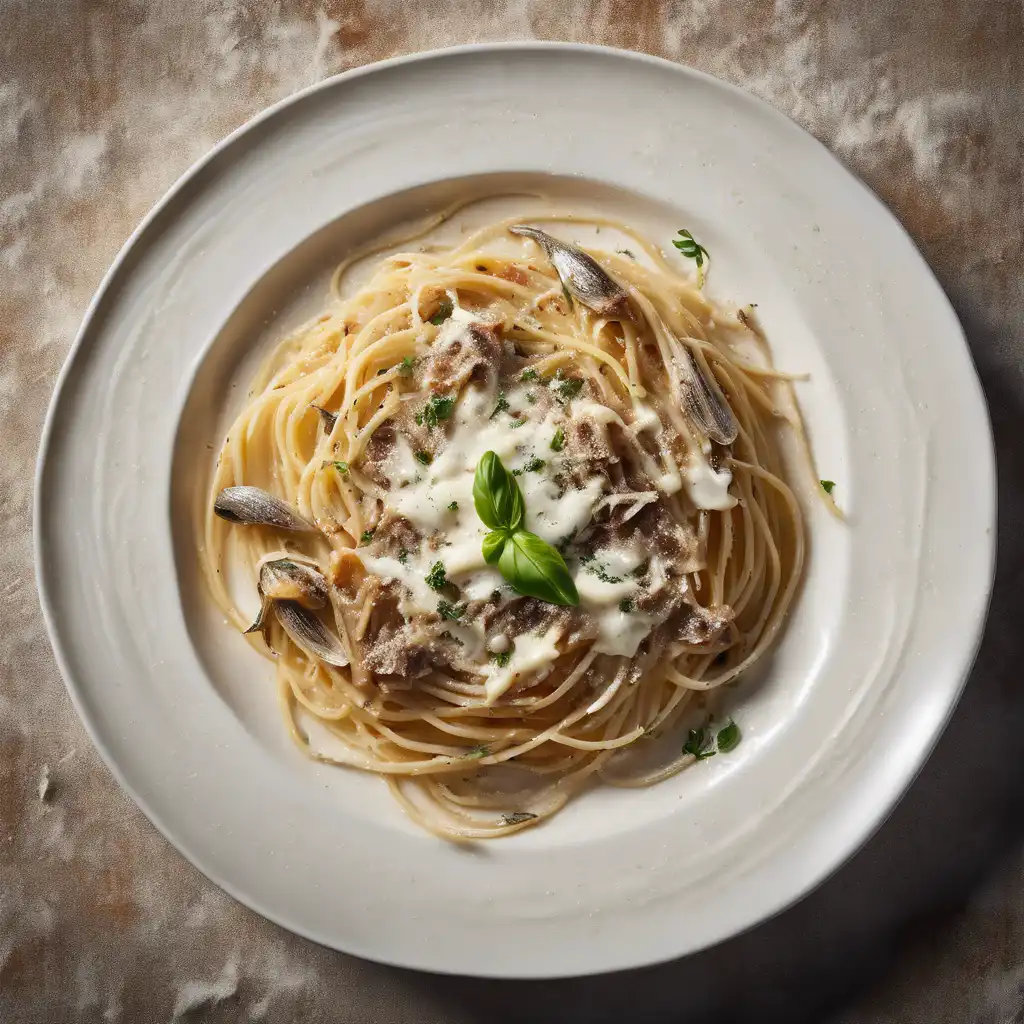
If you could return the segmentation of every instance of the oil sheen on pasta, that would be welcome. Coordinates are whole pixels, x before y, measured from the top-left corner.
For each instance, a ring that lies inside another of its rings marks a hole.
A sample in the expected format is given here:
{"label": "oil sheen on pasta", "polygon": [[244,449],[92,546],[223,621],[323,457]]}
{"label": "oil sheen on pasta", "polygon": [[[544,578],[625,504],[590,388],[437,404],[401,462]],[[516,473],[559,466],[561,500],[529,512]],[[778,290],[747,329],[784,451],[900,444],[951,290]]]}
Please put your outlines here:
{"label": "oil sheen on pasta", "polygon": [[[369,283],[283,340],[262,369],[219,454],[210,499],[231,485],[254,484],[282,498],[319,529],[310,535],[233,526],[209,514],[201,558],[215,599],[240,632],[250,624],[224,583],[229,565],[247,567],[254,592],[261,562],[285,553],[319,567],[329,583],[330,606],[320,613],[348,651],[349,666],[338,669],[304,653],[275,622],[247,639],[275,662],[281,701],[294,739],[312,757],[381,774],[411,818],[446,838],[483,838],[510,834],[551,817],[590,780],[637,786],[666,778],[694,762],[678,742],[667,762],[632,773],[629,758],[654,735],[672,734],[698,694],[736,678],[768,650],[782,624],[803,570],[805,530],[799,506],[784,478],[783,441],[804,436],[789,381],[772,369],[768,349],[747,318],[709,304],[682,259],[610,220],[588,217],[585,224],[613,226],[631,237],[630,251],[587,250],[631,297],[623,313],[604,319],[569,298],[540,246],[508,232],[515,219],[493,223],[445,252],[423,246],[386,257]],[[473,509],[473,473],[486,451],[494,451],[515,475],[526,503],[526,528],[562,551],[581,599],[567,608],[518,595],[482,555],[485,527]],[[709,443],[687,416],[671,361],[687,353],[716,382],[740,426],[730,446]],[[550,214],[529,220],[570,241],[583,218]],[[311,743],[307,725],[313,718],[334,737],[330,753]]]}

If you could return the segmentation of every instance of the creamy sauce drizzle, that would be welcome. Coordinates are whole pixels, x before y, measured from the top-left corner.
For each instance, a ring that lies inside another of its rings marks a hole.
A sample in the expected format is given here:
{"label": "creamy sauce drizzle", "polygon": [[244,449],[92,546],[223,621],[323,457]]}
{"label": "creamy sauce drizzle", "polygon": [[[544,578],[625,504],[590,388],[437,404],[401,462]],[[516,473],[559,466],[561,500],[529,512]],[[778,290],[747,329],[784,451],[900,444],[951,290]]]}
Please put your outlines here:
{"label": "creamy sauce drizzle", "polygon": [[[428,541],[402,559],[359,552],[366,570],[384,579],[398,581],[404,590],[399,609],[405,617],[437,612],[440,596],[425,580],[435,562],[442,561],[447,578],[460,589],[460,602],[484,600],[499,592],[501,604],[516,597],[497,569],[485,564],[481,545],[488,530],[476,514],[472,494],[475,469],[484,452],[494,451],[516,476],[526,504],[525,527],[556,547],[584,529],[606,497],[605,479],[594,476],[578,489],[561,489],[553,478],[567,458],[550,447],[558,429],[568,432],[570,421],[586,417],[602,433],[611,422],[634,432],[662,433],[662,422],[651,407],[635,401],[633,423],[626,425],[614,410],[583,397],[542,412],[529,398],[542,384],[517,384],[499,396],[495,386],[472,385],[464,388],[449,419],[436,429],[438,439],[445,433],[446,443],[429,465],[421,464],[407,438],[399,436],[384,468],[392,486],[384,497],[386,507],[415,526]],[[632,607],[641,585],[634,572],[649,558],[637,545],[602,548],[585,562],[568,561],[580,596],[580,607],[596,625],[596,652],[631,657],[659,620]],[[552,626],[542,636],[488,637],[480,623],[470,619],[445,624],[463,645],[463,658],[484,674],[487,703],[492,703],[526,674],[534,677],[557,659],[562,627]],[[696,508],[725,510],[736,502],[728,492],[732,473],[712,470],[703,452],[694,452],[682,470],[665,451],[665,465],[647,455],[651,483],[667,495],[684,488]],[[656,591],[666,584],[665,568],[657,556],[651,558],[646,592]],[[444,333],[450,338],[478,317],[457,308]],[[500,667],[492,654],[507,654],[507,663]],[[501,397],[508,408],[498,408]]]}

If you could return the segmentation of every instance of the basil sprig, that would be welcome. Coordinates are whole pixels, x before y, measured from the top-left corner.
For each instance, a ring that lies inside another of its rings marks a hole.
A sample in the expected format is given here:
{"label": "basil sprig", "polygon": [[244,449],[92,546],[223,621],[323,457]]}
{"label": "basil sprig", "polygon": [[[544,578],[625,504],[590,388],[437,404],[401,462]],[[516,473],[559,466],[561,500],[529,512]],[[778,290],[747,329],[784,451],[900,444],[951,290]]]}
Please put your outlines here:
{"label": "basil sprig", "polygon": [[522,526],[525,513],[523,497],[515,480],[503,465],[499,457],[492,451],[488,451],[482,457],[476,469],[473,488],[474,503],[478,516],[491,530],[515,531]]}
{"label": "basil sprig", "polygon": [[556,548],[524,528],[525,504],[516,480],[493,451],[487,451],[481,459],[476,470],[473,489],[474,504],[479,517],[490,530],[483,540],[483,554],[488,565],[496,565],[504,578],[519,594],[556,604],[574,606],[579,604],[579,595],[563,558]]}

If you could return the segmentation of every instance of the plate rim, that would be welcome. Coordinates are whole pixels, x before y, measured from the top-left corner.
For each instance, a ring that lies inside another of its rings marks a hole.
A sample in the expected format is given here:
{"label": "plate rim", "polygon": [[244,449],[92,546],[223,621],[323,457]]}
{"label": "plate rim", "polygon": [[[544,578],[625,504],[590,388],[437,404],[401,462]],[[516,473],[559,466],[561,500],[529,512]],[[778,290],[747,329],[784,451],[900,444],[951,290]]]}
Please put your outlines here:
{"label": "plate rim", "polygon": [[340,949],[328,938],[264,907],[259,899],[240,891],[217,871],[207,868],[204,857],[185,847],[133,787],[98,734],[98,726],[86,712],[79,684],[70,668],[44,572],[43,525],[47,465],[53,442],[58,409],[63,403],[65,390],[92,332],[93,321],[134,250],[160,216],[202,171],[253,129],[314,94],[337,87],[341,83],[409,64],[490,52],[577,52],[648,64],[726,91],[789,130],[795,130],[826,152],[846,180],[898,230],[916,255],[919,270],[931,279],[950,329],[956,332],[970,365],[978,412],[988,442],[979,456],[984,459],[983,473],[990,483],[986,493],[978,496],[988,504],[985,549],[979,544],[975,557],[980,569],[983,559],[985,586],[980,598],[972,636],[958,664],[958,681],[943,698],[942,716],[931,735],[925,736],[907,767],[892,773],[887,791],[842,850],[822,860],[816,871],[768,902],[772,905],[738,929],[690,946],[688,951],[635,961],[626,959],[620,966],[565,971],[554,964],[531,973],[473,969],[469,977],[537,979],[584,976],[669,962],[711,948],[757,927],[795,905],[830,878],[871,840],[905,795],[926,764],[948,724],[971,675],[983,639],[994,588],[997,550],[998,486],[991,415],[971,348],[952,302],[909,232],[888,205],[811,132],[762,98],[740,86],[680,62],[638,51],[596,44],[540,40],[464,44],[404,54],[352,68],[305,87],[273,103],[243,122],[196,160],[166,190],[125,240],[93,293],[58,374],[43,423],[34,474],[32,519],[34,575],[47,634],[62,680],[81,723],[111,775],[168,843],[207,879],[250,910],[293,933],[323,946],[391,966],[465,977],[466,971],[406,959]]}

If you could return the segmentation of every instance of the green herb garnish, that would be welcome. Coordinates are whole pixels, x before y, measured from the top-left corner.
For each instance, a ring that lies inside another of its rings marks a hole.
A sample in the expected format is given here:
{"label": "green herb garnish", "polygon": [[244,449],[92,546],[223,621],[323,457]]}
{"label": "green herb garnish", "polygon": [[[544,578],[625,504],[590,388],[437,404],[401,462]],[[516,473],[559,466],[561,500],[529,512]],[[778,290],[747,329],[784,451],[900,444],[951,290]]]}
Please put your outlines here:
{"label": "green herb garnish", "polygon": [[562,404],[566,404],[580,395],[584,382],[581,378],[571,378],[563,376],[560,369],[550,383],[551,390],[555,392],[557,398]]}
{"label": "green herb garnish", "polygon": [[510,405],[503,391],[499,391],[497,403],[490,417],[492,419],[501,413],[509,410]]}
{"label": "green herb garnish", "polygon": [[599,563],[595,561],[595,556],[591,554],[581,556],[580,561],[586,571],[596,576],[602,582],[610,584],[617,584],[623,581],[621,577],[613,576]]}
{"label": "green herb garnish", "polygon": [[512,649],[504,652],[491,654],[490,659],[493,662],[500,668],[504,668],[508,666],[512,656]]}
{"label": "green herb garnish", "polygon": [[360,539],[361,543],[369,543],[373,538],[376,529],[369,529],[362,532]]}
{"label": "green herb garnish", "polygon": [[490,530],[483,540],[483,554],[487,564],[497,565],[502,575],[517,593],[560,605],[579,605],[579,594],[561,554],[547,542],[524,529],[525,505],[517,483],[496,454],[490,450],[484,454],[477,467],[473,487],[474,504],[479,517]]}
{"label": "green herb garnish", "polygon": [[522,372],[520,379],[523,382],[530,382],[540,380],[539,375],[537,371],[531,367]]}
{"label": "green herb garnish", "polygon": [[398,556],[398,560],[400,564],[404,565],[408,564],[409,551],[405,547],[401,548]]}
{"label": "green herb garnish", "polygon": [[350,468],[348,462],[337,460],[331,463],[338,473],[344,476],[344,475],[348,474]]}
{"label": "green herb garnish", "polygon": [[543,468],[546,464],[546,462],[538,457],[533,457],[523,468],[523,472],[536,472]]}
{"label": "green herb garnish", "polygon": [[437,607],[438,612],[442,620],[454,621],[460,619],[467,609],[467,604],[455,605],[445,600],[440,600]]}
{"label": "green herb garnish", "polygon": [[696,729],[689,730],[687,741],[683,747],[683,752],[691,755],[700,760],[713,756],[717,752],[713,748],[713,740],[709,730],[704,725]]}
{"label": "green herb garnish", "polygon": [[440,301],[439,307],[437,311],[433,316],[429,318],[429,322],[435,326],[439,326],[452,316],[453,309],[453,305],[450,299],[446,297]]}
{"label": "green herb garnish", "polygon": [[634,569],[630,574],[634,578],[640,578],[647,574],[650,566],[650,559],[647,559]]}
{"label": "green herb garnish", "polygon": [[821,488],[823,489],[825,493],[831,495],[835,486],[835,482],[830,480],[821,480],[820,483]]}
{"label": "green herb garnish", "polygon": [[635,603],[633,599],[629,598],[623,598],[619,604],[619,610],[624,613],[631,613],[635,611]]}
{"label": "green herb garnish", "polygon": [[423,465],[425,466],[430,465],[432,461],[432,457],[428,452],[420,450],[414,454],[415,459]]}
{"label": "green herb garnish", "polygon": [[423,420],[430,428],[437,427],[439,422],[450,418],[454,409],[456,400],[454,396],[446,396],[442,397],[431,397],[423,411]]}
{"label": "green herb garnish", "polygon": [[450,511],[458,511],[459,505],[457,501],[453,501],[447,505],[447,509]]}
{"label": "green herb garnish", "polygon": [[686,257],[694,260],[696,264],[698,273],[698,287],[702,287],[704,280],[704,264],[711,259],[707,250],[696,241],[688,230],[682,229],[678,231],[680,238],[672,240],[672,244]]}
{"label": "green herb garnish", "polygon": [[565,436],[564,431],[560,426],[555,433],[550,444],[550,449],[557,452],[561,452],[565,446]]}
{"label": "green herb garnish", "polygon": [[416,358],[409,356],[405,356],[399,364],[399,372],[401,376],[407,377],[412,376],[416,362]]}
{"label": "green herb garnish", "polygon": [[472,748],[465,752],[462,756],[465,759],[477,759],[489,756],[490,752],[490,749],[488,745],[483,744]]}
{"label": "green herb garnish", "polygon": [[635,260],[636,258],[633,252],[628,249],[618,249],[617,252],[626,256],[631,259]]}
{"label": "green herb garnish", "polygon": [[730,719],[724,727],[719,730],[716,739],[718,752],[725,753],[731,752],[739,743],[742,737],[739,727]]}
{"label": "green herb garnish", "polygon": [[426,584],[436,591],[442,590],[448,583],[445,567],[442,561],[436,561],[425,578]]}

